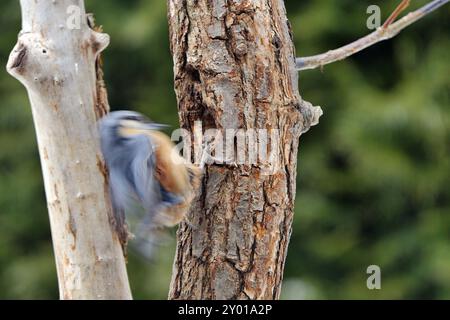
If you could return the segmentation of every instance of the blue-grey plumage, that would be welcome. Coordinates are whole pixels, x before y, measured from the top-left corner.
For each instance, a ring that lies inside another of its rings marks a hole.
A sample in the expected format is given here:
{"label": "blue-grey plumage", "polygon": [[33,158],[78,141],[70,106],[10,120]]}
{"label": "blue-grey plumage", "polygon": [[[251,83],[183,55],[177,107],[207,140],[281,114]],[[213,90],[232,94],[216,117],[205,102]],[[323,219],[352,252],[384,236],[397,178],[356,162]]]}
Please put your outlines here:
{"label": "blue-grey plumage", "polygon": [[157,131],[164,126],[152,122],[140,114],[132,111],[115,111],[104,117],[100,122],[100,132],[102,151],[109,171],[111,199],[118,229],[122,231],[125,224],[125,217],[130,218],[133,212],[133,208],[136,204],[142,207],[145,215],[139,222],[138,230],[132,230],[138,241],[138,245],[145,255],[149,256],[152,245],[160,232],[161,227],[174,226],[183,219],[194,197],[196,189],[199,184],[201,173],[200,169],[188,163],[180,156],[174,152],[174,145],[167,135]]}

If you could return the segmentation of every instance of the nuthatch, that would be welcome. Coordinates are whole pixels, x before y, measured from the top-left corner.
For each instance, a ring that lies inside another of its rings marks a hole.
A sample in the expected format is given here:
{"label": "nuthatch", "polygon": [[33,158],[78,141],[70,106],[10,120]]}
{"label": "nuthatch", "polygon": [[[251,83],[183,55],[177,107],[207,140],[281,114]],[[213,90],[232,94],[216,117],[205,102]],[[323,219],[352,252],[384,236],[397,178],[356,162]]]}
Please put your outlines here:
{"label": "nuthatch", "polygon": [[144,211],[144,218],[140,219],[136,235],[138,247],[145,256],[151,256],[151,249],[162,227],[171,227],[182,221],[186,214],[195,195],[196,190],[200,182],[201,170],[188,162],[174,151],[174,145],[167,135],[157,131],[165,126],[154,123],[139,113],[130,111],[117,111],[111,113],[100,120],[100,134],[102,151],[109,171],[110,193],[118,230],[123,232],[125,225],[125,213],[128,221],[132,216],[138,204]]}

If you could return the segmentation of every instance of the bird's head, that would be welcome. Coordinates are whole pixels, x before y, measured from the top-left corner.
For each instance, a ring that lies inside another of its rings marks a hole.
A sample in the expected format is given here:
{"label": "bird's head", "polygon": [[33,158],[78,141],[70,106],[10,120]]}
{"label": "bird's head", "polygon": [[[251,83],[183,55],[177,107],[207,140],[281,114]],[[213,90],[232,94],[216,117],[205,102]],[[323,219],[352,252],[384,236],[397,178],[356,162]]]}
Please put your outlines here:
{"label": "bird's head", "polygon": [[100,120],[100,127],[102,136],[107,135],[115,136],[117,138],[126,139],[138,135],[142,134],[149,130],[159,130],[165,128],[166,126],[154,122],[140,113],[132,111],[116,111],[110,113]]}

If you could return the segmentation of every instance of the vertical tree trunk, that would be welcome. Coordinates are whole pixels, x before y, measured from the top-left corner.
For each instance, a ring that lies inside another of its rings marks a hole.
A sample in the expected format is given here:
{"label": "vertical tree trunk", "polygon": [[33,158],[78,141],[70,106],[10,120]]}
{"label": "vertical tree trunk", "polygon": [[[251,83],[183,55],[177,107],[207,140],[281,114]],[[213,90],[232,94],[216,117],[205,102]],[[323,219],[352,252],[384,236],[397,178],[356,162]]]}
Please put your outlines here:
{"label": "vertical tree trunk", "polygon": [[[281,143],[275,145],[275,157],[272,163],[260,161],[256,163],[239,165],[236,158],[226,163],[207,166],[200,197],[195,200],[188,217],[190,224],[181,224],[178,234],[178,244],[170,293],[171,299],[279,299],[284,266],[293,219],[296,184],[296,165],[299,136],[317,123],[322,111],[301,100],[298,90],[298,77],[295,67],[295,53],[283,0],[168,0],[168,13],[171,47],[174,60],[175,87],[179,105],[180,120],[183,128],[193,130],[195,121],[202,121],[204,129],[252,129],[279,130]],[[265,174],[269,165],[277,168],[273,174]]]}
{"label": "vertical tree trunk", "polygon": [[24,84],[28,92],[31,103],[41,158],[59,282],[61,299],[131,299],[125,264],[120,242],[110,223],[111,213],[105,170],[100,152],[96,121],[96,116],[104,112],[104,96],[97,96],[102,92],[101,85],[97,87],[95,66],[98,55],[110,43],[107,35],[95,32],[88,27],[83,0],[21,0],[23,24],[18,43],[11,54],[7,68],[10,73]]}

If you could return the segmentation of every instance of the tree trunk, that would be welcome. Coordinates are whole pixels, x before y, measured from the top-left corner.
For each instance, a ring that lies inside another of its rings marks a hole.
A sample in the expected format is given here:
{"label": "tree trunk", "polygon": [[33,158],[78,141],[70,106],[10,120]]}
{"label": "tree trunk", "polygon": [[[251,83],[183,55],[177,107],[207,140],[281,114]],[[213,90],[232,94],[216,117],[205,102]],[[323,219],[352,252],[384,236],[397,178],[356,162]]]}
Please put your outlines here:
{"label": "tree trunk", "polygon": [[[298,77],[295,65],[295,53],[283,0],[168,0],[168,15],[170,30],[171,49],[174,59],[175,88],[179,105],[180,122],[183,128],[192,131],[196,121],[202,121],[203,129],[235,130],[240,129],[246,130],[248,143],[253,129],[279,132],[280,143],[272,144],[273,159],[248,162],[252,148],[236,144],[230,148],[240,151],[225,163],[206,166],[202,188],[188,215],[189,223],[183,223],[178,230],[178,242],[170,293],[170,299],[279,299],[293,215],[296,186],[296,164],[299,136],[319,121],[321,110],[302,100],[298,91]],[[247,154],[245,163],[237,159],[240,154]],[[276,169],[267,175],[269,167]]]}
{"label": "tree trunk", "polygon": [[105,169],[100,151],[96,120],[105,110],[105,98],[102,92],[102,85],[96,83],[96,59],[109,42],[109,36],[92,31],[88,26],[83,0],[78,0],[21,0],[23,24],[18,43],[11,54],[7,69],[15,77],[24,84],[28,92],[31,103],[40,153],[49,212],[61,299],[131,299],[125,264],[120,242],[110,222],[112,215]]}

